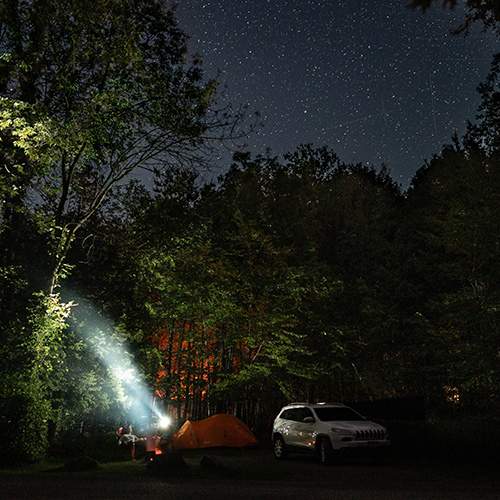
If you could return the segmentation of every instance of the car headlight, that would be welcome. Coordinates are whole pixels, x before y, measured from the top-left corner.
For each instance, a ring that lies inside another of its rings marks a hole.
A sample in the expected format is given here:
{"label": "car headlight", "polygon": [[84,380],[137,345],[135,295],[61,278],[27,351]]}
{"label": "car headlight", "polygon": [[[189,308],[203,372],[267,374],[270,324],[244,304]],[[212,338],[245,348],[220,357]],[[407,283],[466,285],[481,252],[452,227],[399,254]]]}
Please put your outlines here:
{"label": "car headlight", "polygon": [[338,433],[338,434],[351,436],[355,435],[355,433],[351,431],[343,429],[335,428],[331,428],[332,432]]}

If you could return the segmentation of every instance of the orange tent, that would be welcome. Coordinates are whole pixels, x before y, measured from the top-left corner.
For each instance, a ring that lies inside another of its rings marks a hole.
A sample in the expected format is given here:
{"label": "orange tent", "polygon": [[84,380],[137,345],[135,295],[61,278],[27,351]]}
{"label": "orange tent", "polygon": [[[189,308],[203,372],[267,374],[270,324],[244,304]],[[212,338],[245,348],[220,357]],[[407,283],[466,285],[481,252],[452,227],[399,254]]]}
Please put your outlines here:
{"label": "orange tent", "polygon": [[229,414],[218,414],[200,421],[193,421],[187,420],[174,437],[172,443],[173,449],[186,449],[216,447],[233,447],[242,448],[254,446],[258,446],[258,442],[251,430],[239,419]]}

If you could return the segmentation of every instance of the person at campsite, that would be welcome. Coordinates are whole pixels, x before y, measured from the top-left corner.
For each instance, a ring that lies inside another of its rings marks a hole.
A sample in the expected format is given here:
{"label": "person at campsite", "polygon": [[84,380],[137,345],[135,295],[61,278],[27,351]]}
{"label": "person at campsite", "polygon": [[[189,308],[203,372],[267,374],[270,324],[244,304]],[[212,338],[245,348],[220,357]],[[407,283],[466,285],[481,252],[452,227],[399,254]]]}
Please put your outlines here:
{"label": "person at campsite", "polygon": [[135,458],[135,452],[136,442],[141,440],[137,436],[132,433],[132,426],[129,426],[127,430],[122,430],[121,436],[118,431],[119,438],[118,441],[118,447],[123,449],[127,447],[130,452],[132,460]]}

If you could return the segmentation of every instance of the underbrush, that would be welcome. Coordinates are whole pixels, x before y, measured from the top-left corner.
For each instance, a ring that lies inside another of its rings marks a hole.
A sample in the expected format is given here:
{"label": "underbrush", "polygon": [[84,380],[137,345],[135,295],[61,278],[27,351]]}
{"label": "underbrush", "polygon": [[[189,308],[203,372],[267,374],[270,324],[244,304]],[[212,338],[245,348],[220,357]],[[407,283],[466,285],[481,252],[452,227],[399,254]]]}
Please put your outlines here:
{"label": "underbrush", "polygon": [[115,433],[109,432],[92,436],[81,435],[77,437],[63,439],[54,444],[49,451],[49,456],[53,458],[64,460],[75,457],[85,455],[91,457],[98,462],[103,463],[114,461],[118,458],[131,455],[125,451],[119,449]]}

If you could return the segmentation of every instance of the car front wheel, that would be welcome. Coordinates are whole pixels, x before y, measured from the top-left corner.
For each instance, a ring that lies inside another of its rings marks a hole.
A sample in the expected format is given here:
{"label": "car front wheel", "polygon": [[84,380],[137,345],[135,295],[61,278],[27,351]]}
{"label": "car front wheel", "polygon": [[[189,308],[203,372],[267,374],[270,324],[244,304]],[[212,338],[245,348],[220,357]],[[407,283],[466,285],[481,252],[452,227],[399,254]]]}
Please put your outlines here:
{"label": "car front wheel", "polygon": [[274,457],[280,460],[284,459],[287,457],[288,453],[285,448],[285,444],[283,439],[280,435],[274,438],[273,451]]}
{"label": "car front wheel", "polygon": [[333,462],[334,454],[332,446],[330,440],[327,438],[321,438],[319,445],[319,455],[321,463],[325,465],[329,465]]}

